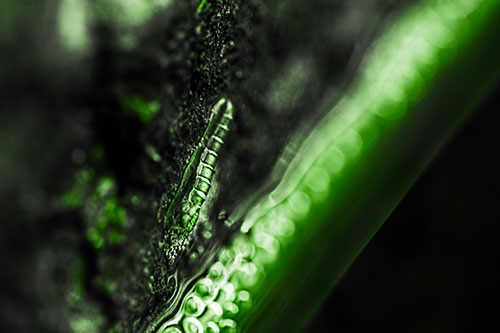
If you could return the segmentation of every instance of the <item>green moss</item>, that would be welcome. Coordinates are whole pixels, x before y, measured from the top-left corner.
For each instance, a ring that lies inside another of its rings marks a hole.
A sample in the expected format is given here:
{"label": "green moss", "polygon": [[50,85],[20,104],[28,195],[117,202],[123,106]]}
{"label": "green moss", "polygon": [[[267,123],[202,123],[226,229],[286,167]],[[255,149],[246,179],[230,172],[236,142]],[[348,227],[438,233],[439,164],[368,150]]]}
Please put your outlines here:
{"label": "green moss", "polygon": [[73,209],[82,206],[84,202],[85,198],[85,194],[92,178],[92,174],[91,170],[87,169],[84,169],[77,171],[74,177],[74,182],[71,188],[67,192],[63,193],[57,201],[60,208],[65,209]]}
{"label": "green moss", "polygon": [[81,197],[76,191],[70,190],[62,196],[60,200],[60,204],[65,208],[69,209],[71,208],[75,208],[81,206],[82,202],[82,198]]}
{"label": "green moss", "polygon": [[96,249],[101,247],[103,243],[103,238],[102,236],[96,228],[95,228],[92,227],[87,230],[87,238],[93,245]]}
{"label": "green moss", "polygon": [[158,111],[160,107],[160,103],[155,100],[149,101],[142,96],[138,95],[134,95],[121,98],[121,102],[124,109],[126,113],[132,114],[136,116],[144,123],[148,123]]}
{"label": "green moss", "polygon": [[[93,176],[94,172],[90,168],[86,168],[79,171],[75,174],[74,183],[70,190],[63,194],[58,201],[59,206],[63,209],[70,209],[81,208],[86,211],[89,218],[87,222],[88,227],[85,232],[85,238],[92,243],[93,247],[97,249],[102,247],[107,239],[111,245],[117,245],[123,242],[124,238],[123,230],[127,225],[127,215],[125,210],[120,204],[116,192],[116,182],[114,178],[110,176],[104,176],[95,181]],[[133,196],[131,201],[139,202],[138,196]],[[95,150],[99,155],[101,150],[98,146]]]}
{"label": "green moss", "polygon": [[99,181],[95,191],[92,195],[92,200],[97,206],[95,209],[97,216],[95,225],[87,230],[87,238],[91,241],[95,248],[99,248],[109,240],[110,245],[117,245],[121,243],[125,237],[123,233],[124,227],[127,227],[127,215],[125,209],[119,204],[119,200],[116,196],[116,187],[114,179],[108,176],[101,178]]}
{"label": "green moss", "polygon": [[96,194],[95,192],[97,198],[104,198],[104,197],[109,195],[114,189],[115,188],[115,184],[114,180],[110,177],[102,177],[99,181],[97,187]]}

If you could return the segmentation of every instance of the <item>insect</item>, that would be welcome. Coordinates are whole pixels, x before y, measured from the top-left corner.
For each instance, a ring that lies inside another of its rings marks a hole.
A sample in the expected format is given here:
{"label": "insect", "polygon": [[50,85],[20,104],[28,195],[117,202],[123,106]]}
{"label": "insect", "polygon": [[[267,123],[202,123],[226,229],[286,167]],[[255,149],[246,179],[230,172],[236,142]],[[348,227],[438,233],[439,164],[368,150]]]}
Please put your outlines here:
{"label": "insect", "polygon": [[224,139],[229,131],[229,126],[233,119],[233,107],[231,102],[223,98],[214,106],[214,110],[207,131],[211,130],[210,125],[213,125],[214,117],[219,113],[221,108],[225,105],[225,110],[222,114],[220,119],[202,152],[200,161],[196,171],[196,179],[194,188],[190,191],[190,202],[195,206],[201,206],[206,198],[210,189],[213,176],[215,172],[215,166],[218,158],[218,154],[221,148],[224,143]]}
{"label": "insect", "polygon": [[223,145],[233,119],[234,108],[231,102],[225,98],[221,98],[212,108],[209,123],[194,153],[193,153],[181,179],[178,190],[168,207],[164,220],[168,225],[169,231],[166,236],[171,245],[167,248],[166,253],[168,260],[172,267],[177,259],[178,255],[182,249],[186,240],[195,226],[200,214],[201,208],[208,197],[215,171],[220,151]]}

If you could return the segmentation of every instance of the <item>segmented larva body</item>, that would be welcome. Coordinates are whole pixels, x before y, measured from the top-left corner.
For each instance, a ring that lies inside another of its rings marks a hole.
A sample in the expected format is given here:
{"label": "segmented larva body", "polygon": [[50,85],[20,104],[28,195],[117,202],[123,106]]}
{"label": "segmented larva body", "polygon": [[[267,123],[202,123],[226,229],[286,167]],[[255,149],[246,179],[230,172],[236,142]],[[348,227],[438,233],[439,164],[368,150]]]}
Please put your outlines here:
{"label": "segmented larva body", "polygon": [[173,264],[197,221],[202,207],[208,196],[212,183],[220,150],[229,131],[230,124],[233,120],[233,114],[234,110],[231,102],[225,98],[221,98],[212,108],[209,123],[206,130],[199,143],[197,148],[191,157],[180,183],[179,188],[168,208],[165,219],[169,226],[172,243],[166,252],[169,262]]}
{"label": "segmented larva body", "polygon": [[[225,105],[225,109],[211,136],[208,139],[206,145],[202,142],[200,148],[204,145],[203,151],[196,172],[195,184],[189,195],[189,200],[190,204],[188,209],[184,209],[183,221],[191,221],[196,217],[203,204],[208,196],[214,174],[219,152],[224,143],[224,139],[229,131],[229,126],[233,119],[233,107],[231,102],[221,97],[218,103],[214,106],[209,126],[211,125],[218,113],[220,108]],[[184,226],[189,227],[189,224]]]}

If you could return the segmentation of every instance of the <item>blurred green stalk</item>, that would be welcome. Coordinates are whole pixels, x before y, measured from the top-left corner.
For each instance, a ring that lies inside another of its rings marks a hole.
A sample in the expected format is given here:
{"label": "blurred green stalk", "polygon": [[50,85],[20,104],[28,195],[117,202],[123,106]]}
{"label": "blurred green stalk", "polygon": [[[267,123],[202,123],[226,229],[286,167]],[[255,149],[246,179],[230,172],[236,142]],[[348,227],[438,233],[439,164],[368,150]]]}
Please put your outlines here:
{"label": "blurred green stalk", "polygon": [[265,282],[251,292],[254,303],[241,318],[239,323],[245,332],[294,332],[304,325],[319,306],[348,267],[387,218],[422,171],[498,77],[500,66],[498,55],[500,32],[500,2],[496,0],[472,1],[474,0],[426,2],[414,8],[400,20],[376,43],[375,48],[362,67],[359,79],[352,89],[309,137],[282,182],[284,188],[296,186],[280,195],[280,186],[275,191],[283,202],[288,201],[292,210],[303,211],[292,217],[296,225],[295,234],[266,275]]}

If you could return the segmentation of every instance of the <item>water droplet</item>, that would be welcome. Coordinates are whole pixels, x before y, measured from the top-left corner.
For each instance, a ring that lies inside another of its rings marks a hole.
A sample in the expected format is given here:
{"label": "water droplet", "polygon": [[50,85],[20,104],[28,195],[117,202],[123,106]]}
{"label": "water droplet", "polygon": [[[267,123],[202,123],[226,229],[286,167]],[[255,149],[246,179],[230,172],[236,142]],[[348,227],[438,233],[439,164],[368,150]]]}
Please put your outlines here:
{"label": "water droplet", "polygon": [[237,315],[239,311],[239,307],[235,304],[232,302],[224,302],[223,305],[224,314],[224,318],[233,318]]}
{"label": "water droplet", "polygon": [[190,317],[186,317],[183,321],[183,327],[186,333],[202,333],[203,331],[203,327],[201,323],[195,318]]}
{"label": "water droplet", "polygon": [[235,298],[235,290],[234,285],[230,283],[226,283],[221,289],[219,295],[218,300],[221,300],[222,302],[227,301],[233,301]]}
{"label": "water droplet", "polygon": [[326,170],[331,177],[341,171],[345,164],[345,157],[342,151],[335,146],[336,145],[331,144],[327,149],[321,156],[318,161],[321,166]]}
{"label": "water droplet", "polygon": [[361,151],[363,144],[362,140],[360,136],[356,130],[349,128],[340,135],[336,141],[338,146],[343,153],[347,159],[351,159],[356,158]]}
{"label": "water droplet", "polygon": [[230,333],[236,332],[236,323],[234,320],[228,319],[224,319],[220,321],[219,324],[222,330],[220,331]]}
{"label": "water droplet", "polygon": [[417,69],[419,73],[425,80],[433,78],[435,74],[436,69],[439,65],[439,60],[437,56],[435,47],[428,42],[422,38],[417,36],[409,36],[404,39],[403,43],[404,43],[403,47],[407,50],[408,62],[413,63]]}
{"label": "water droplet", "polygon": [[219,260],[226,266],[230,265],[235,259],[235,255],[234,251],[230,248],[223,248],[225,249],[221,249],[219,253]]}
{"label": "water droplet", "polygon": [[292,236],[294,234],[295,230],[295,225],[290,219],[284,218],[278,218],[276,221],[276,227],[277,235],[287,238]]}
{"label": "water droplet", "polygon": [[278,254],[279,250],[279,242],[271,235],[267,233],[263,232],[256,232],[252,234],[256,246],[260,249],[264,250],[266,252],[256,251],[261,253],[254,255],[254,261],[257,257],[260,260],[255,262],[264,264],[269,263],[275,260]]}
{"label": "water droplet", "polygon": [[185,301],[185,308],[186,314],[191,315],[195,317],[200,316],[204,310],[205,306],[205,304],[201,298],[195,295],[190,295]]}
{"label": "water droplet", "polygon": [[[370,108],[370,111],[374,114],[385,119],[398,119],[405,113],[407,108],[405,91],[392,80],[390,81],[382,81],[377,84],[377,87],[373,94],[374,98],[374,102]],[[351,145],[357,149],[358,148],[354,144],[348,143],[348,145]],[[352,155],[357,155],[357,153],[353,153]]]}
{"label": "water droplet", "polygon": [[237,282],[236,283],[244,288],[250,288],[254,286],[257,282],[259,278],[258,270],[255,264],[247,261],[243,261],[240,265],[235,271],[233,275]]}
{"label": "water droplet", "polygon": [[209,270],[209,278],[213,281],[215,282],[220,280],[224,275],[224,273],[225,269],[223,264],[219,261],[218,261],[211,266]]}
{"label": "water droplet", "polygon": [[196,285],[195,290],[198,295],[202,298],[208,298],[212,296],[214,292],[214,287],[213,283],[210,279],[206,278],[199,280]]}
{"label": "water droplet", "polygon": [[219,333],[220,331],[219,325],[218,327],[217,324],[212,321],[209,321],[206,325],[206,332],[209,333]]}
{"label": "water droplet", "polygon": [[221,305],[217,302],[213,302],[209,304],[207,308],[208,308],[207,314],[203,316],[204,319],[208,319],[212,320],[217,321],[219,320],[223,313],[223,311]]}
{"label": "water droplet", "polygon": [[422,12],[422,19],[418,20],[422,22],[418,28],[421,29],[421,35],[425,36],[430,43],[436,47],[443,48],[452,47],[456,44],[456,40],[454,35],[443,22],[442,18],[438,14],[438,12],[432,9],[428,9]]}
{"label": "water droplet", "polygon": [[243,258],[249,258],[254,254],[255,250],[253,243],[249,240],[248,236],[244,235],[237,235],[233,240],[232,245],[236,253],[242,257]]}
{"label": "water droplet", "polygon": [[318,192],[323,192],[327,190],[329,186],[330,178],[328,174],[324,168],[314,166],[308,170],[305,176],[305,182],[308,187],[313,191]]}
{"label": "water droplet", "polygon": [[246,302],[250,301],[250,294],[249,292],[245,290],[242,290],[238,292],[238,301],[242,302]]}
{"label": "water droplet", "polygon": [[305,193],[301,191],[295,191],[295,192],[291,194],[288,200],[288,202],[292,211],[296,213],[300,217],[302,217],[308,213],[311,205],[311,201],[308,195]]}

